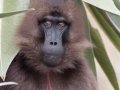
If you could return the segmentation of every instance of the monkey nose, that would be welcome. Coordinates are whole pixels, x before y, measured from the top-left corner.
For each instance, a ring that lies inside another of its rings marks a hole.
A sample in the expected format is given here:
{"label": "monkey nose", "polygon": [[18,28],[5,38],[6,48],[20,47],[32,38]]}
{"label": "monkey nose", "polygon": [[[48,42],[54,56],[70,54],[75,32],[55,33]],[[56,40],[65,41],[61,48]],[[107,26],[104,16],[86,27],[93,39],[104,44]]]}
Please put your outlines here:
{"label": "monkey nose", "polygon": [[57,46],[58,43],[56,42],[50,42],[50,45],[53,46]]}
{"label": "monkey nose", "polygon": [[46,39],[42,47],[43,59],[43,63],[48,66],[53,66],[51,67],[59,65],[61,63],[62,59],[61,59],[64,54],[64,48],[62,44],[62,41],[60,40],[50,40]]}

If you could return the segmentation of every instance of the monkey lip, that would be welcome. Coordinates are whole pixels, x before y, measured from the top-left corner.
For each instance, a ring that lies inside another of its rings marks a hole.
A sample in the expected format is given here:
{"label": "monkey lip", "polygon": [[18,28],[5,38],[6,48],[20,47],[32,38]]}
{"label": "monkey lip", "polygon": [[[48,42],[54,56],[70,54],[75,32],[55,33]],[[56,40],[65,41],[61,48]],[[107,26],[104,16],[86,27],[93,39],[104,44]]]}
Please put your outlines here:
{"label": "monkey lip", "polygon": [[50,67],[54,67],[58,66],[61,62],[62,60],[61,56],[51,55],[44,55],[43,58],[43,62],[46,66]]}

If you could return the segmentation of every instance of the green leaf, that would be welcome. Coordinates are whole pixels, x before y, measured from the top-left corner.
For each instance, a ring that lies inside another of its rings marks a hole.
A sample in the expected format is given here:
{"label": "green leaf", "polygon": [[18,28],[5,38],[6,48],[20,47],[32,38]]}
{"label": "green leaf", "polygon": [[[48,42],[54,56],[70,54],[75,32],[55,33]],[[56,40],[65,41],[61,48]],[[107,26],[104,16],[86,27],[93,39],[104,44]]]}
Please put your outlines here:
{"label": "green leaf", "polygon": [[87,59],[88,64],[91,68],[95,76],[97,76],[96,73],[96,68],[94,58],[94,53],[92,48],[90,48],[85,51],[85,55]]}
{"label": "green leaf", "polygon": [[120,10],[120,0],[113,0],[117,8]]}
{"label": "green leaf", "polygon": [[116,76],[115,72],[111,63],[106,52],[103,44],[100,36],[97,30],[96,30],[92,28],[91,29],[91,36],[93,43],[96,47],[95,49],[94,47],[94,53],[97,60],[100,65],[107,76],[109,80],[113,86],[115,90],[119,90],[118,82]]}
{"label": "green leaf", "polygon": [[28,11],[33,10],[35,9],[33,8],[25,10],[24,10],[12,12],[4,13],[0,13],[0,18],[2,18],[14,15]]}
{"label": "green leaf", "polygon": [[91,11],[96,18],[96,19],[98,22],[102,27],[104,31],[112,42],[119,51],[120,51],[120,39],[119,35],[115,32],[113,26],[112,28],[112,24],[111,26],[102,14],[100,10],[93,6],[89,5],[88,5],[91,10]]}
{"label": "green leaf", "polygon": [[113,27],[118,31],[116,31],[120,36],[120,16],[116,15],[115,15],[111,13],[106,12],[106,14],[108,18],[108,19],[110,22],[111,24],[112,22]]}
{"label": "green leaf", "polygon": [[[14,42],[14,38],[16,30],[20,24],[20,22],[23,16],[24,16],[24,12],[23,14],[19,14],[9,17],[7,17],[2,19],[2,25],[1,40],[1,57],[2,57],[1,61],[0,65],[1,64],[0,76],[4,79],[5,76],[8,68],[13,59],[18,52],[19,50],[20,49],[16,47]],[[29,10],[27,9],[28,5],[28,1],[26,0],[4,0],[4,2],[3,0],[4,4],[3,6],[4,8],[3,12],[14,11],[25,10]]]}
{"label": "green leaf", "polygon": [[[93,72],[96,77],[96,68],[94,58],[94,54],[92,46],[91,48],[89,48],[85,51],[85,55],[87,59],[87,61]],[[90,21],[87,20],[85,24],[86,24],[86,34],[88,35],[86,35],[89,41],[92,43],[90,32],[90,24],[88,22]]]}
{"label": "green leaf", "polygon": [[[120,12],[116,7],[113,1],[114,0],[83,0],[83,1],[92,5],[101,9],[115,14],[120,15]],[[116,0],[118,1],[120,0]],[[109,5],[108,6],[108,4],[109,4]],[[120,6],[119,5],[119,7],[120,7]]]}

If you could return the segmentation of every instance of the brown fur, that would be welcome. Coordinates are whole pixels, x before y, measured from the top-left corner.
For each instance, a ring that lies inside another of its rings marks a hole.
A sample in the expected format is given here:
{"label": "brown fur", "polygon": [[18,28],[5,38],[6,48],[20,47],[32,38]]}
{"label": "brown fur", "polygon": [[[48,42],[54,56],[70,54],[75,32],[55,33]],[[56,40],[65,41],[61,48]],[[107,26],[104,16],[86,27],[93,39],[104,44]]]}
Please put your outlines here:
{"label": "brown fur", "polygon": [[[47,73],[50,71],[49,75],[51,83],[52,90],[96,90],[96,81],[91,71],[87,65],[85,61],[84,54],[84,50],[90,45],[86,38],[85,31],[85,26],[84,11],[83,6],[79,7],[75,2],[74,0],[31,0],[30,8],[31,7],[35,8],[35,11],[27,13],[17,33],[16,38],[17,43],[21,49],[21,50],[15,58],[12,63],[8,70],[6,77],[6,81],[13,81],[18,82],[19,86],[8,86],[3,90],[47,90],[47,86],[48,82],[47,77]],[[51,68],[47,67],[41,62],[42,56],[41,52],[42,36],[41,31],[39,26],[38,28],[38,20],[39,20],[44,16],[48,14],[52,11],[56,11],[56,10],[60,12],[70,23],[71,21],[71,25],[67,39],[68,42],[64,44],[65,52],[63,59],[63,62],[58,66],[54,68]]]}

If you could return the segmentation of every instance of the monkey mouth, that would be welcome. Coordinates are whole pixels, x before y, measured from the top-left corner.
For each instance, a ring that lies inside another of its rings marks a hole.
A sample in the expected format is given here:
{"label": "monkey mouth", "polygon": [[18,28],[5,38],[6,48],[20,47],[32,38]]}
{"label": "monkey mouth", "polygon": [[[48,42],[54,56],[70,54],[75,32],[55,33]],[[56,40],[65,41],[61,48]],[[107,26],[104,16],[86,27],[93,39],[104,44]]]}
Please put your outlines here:
{"label": "monkey mouth", "polygon": [[61,56],[51,55],[44,55],[43,58],[43,64],[49,67],[55,67],[59,65],[62,61],[62,60]]}

